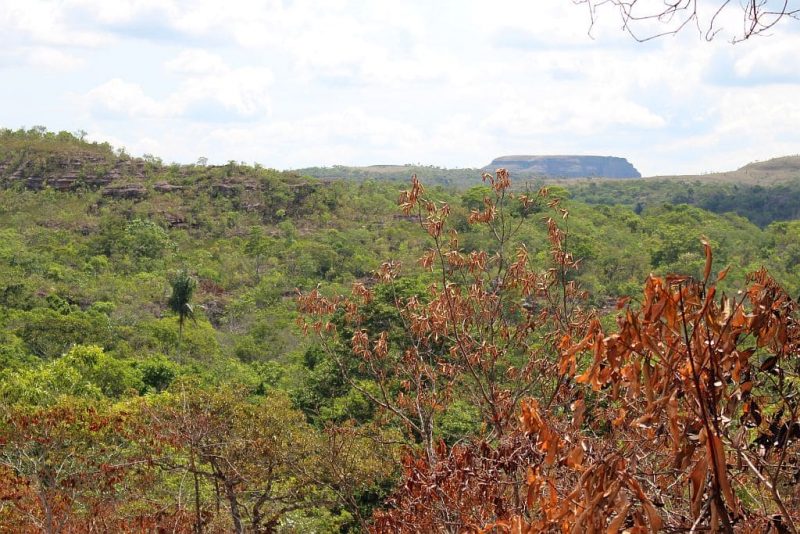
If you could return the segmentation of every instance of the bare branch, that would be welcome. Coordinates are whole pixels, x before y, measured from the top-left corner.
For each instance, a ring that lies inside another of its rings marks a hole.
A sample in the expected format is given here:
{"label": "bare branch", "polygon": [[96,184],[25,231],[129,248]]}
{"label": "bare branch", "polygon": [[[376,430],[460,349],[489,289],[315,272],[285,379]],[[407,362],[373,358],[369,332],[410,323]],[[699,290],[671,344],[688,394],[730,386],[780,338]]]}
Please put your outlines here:
{"label": "bare branch", "polygon": [[[587,6],[590,20],[589,31],[590,35],[598,20],[598,10],[610,7],[616,8],[622,24],[622,28],[638,42],[644,42],[668,35],[675,35],[691,24],[696,25],[699,33],[708,41],[712,40],[724,29],[720,24],[721,14],[731,8],[739,8],[742,14],[742,28],[734,33],[731,39],[733,43],[740,42],[755,36],[765,34],[782,20],[787,18],[797,20],[800,16],[800,7],[791,0],[772,1],[766,0],[744,0],[733,7],[731,0],[717,0],[719,4],[710,17],[704,17],[700,0],[665,0],[661,2],[653,2],[645,0],[573,0],[574,4]],[[639,26],[653,21],[664,26],[664,31],[641,33]]]}

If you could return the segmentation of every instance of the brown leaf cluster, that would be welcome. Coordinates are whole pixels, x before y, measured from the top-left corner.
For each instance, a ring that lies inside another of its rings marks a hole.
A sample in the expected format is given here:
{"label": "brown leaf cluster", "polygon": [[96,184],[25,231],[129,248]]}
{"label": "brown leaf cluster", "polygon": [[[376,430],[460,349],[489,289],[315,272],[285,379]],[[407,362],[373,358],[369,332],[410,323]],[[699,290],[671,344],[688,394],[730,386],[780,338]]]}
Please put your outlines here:
{"label": "brown leaf cluster", "polygon": [[[444,238],[449,209],[426,199],[416,178],[400,202],[406,214],[414,210],[434,243],[419,263],[440,277],[426,294],[394,302],[402,318],[401,333],[371,332],[362,313],[369,297],[360,288],[349,298],[300,297],[301,310],[318,321],[344,311],[350,339],[321,334],[323,344],[337,343],[343,376],[348,377],[342,354],[350,350],[362,363],[360,368],[380,385],[380,393],[369,398],[408,428],[410,440],[403,481],[374,522],[375,532],[737,532],[795,532],[800,515],[800,498],[794,488],[800,476],[798,404],[800,339],[797,304],[762,270],[750,275],[749,286],[732,298],[717,291],[728,270],[712,278],[712,247],[703,239],[706,262],[702,281],[679,275],[648,278],[640,303],[620,300],[616,327],[607,332],[597,317],[583,306],[583,294],[571,275],[581,264],[571,253],[567,210],[543,192],[513,198],[507,171],[485,176],[494,197],[485,199],[485,209],[471,213],[469,222],[484,226],[496,240],[496,254],[460,251],[456,232]],[[532,269],[526,248],[513,243],[516,221],[506,213],[508,201],[546,205],[555,214],[545,218],[552,265],[543,271]],[[482,430],[449,447],[437,439],[437,422],[455,397],[468,399],[481,410]],[[379,276],[379,283],[393,284],[399,274]]]}

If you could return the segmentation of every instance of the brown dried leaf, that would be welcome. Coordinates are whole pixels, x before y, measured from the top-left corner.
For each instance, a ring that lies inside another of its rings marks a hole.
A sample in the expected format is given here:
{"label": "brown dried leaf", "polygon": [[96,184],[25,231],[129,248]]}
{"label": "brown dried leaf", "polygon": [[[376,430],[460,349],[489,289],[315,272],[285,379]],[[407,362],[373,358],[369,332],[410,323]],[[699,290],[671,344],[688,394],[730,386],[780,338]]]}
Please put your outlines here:
{"label": "brown dried leaf", "polygon": [[566,458],[566,465],[571,468],[577,470],[581,470],[583,459],[584,454],[584,450],[581,444],[577,444],[569,453]]}
{"label": "brown dried leaf", "polygon": [[723,444],[720,438],[716,434],[712,434],[711,439],[714,444],[714,458],[716,475],[724,497],[730,509],[735,511],[738,507],[728,477]]}
{"label": "brown dried leaf", "polygon": [[572,405],[573,414],[572,423],[572,429],[580,429],[584,419],[585,409],[585,403],[583,399],[577,399]]}
{"label": "brown dried leaf", "polygon": [[691,497],[692,501],[691,506],[693,518],[697,518],[700,513],[702,505],[702,500],[705,490],[706,480],[708,469],[708,464],[706,459],[703,455],[696,463],[690,475],[692,491]]}
{"label": "brown dried leaf", "polygon": [[656,533],[662,529],[664,524],[663,519],[662,519],[653,505],[649,500],[644,500],[642,503],[650,524],[650,532]]}
{"label": "brown dried leaf", "polygon": [[630,506],[628,503],[623,509],[619,511],[617,515],[608,525],[607,534],[617,534],[622,526],[625,524]]}
{"label": "brown dried leaf", "polygon": [[779,359],[777,355],[773,355],[764,360],[760,367],[760,370],[765,372],[769,371],[775,367]]}
{"label": "brown dried leaf", "polygon": [[705,251],[705,255],[704,280],[703,278],[705,284],[708,280],[711,272],[712,262],[712,252],[710,244],[705,237],[702,242]]}

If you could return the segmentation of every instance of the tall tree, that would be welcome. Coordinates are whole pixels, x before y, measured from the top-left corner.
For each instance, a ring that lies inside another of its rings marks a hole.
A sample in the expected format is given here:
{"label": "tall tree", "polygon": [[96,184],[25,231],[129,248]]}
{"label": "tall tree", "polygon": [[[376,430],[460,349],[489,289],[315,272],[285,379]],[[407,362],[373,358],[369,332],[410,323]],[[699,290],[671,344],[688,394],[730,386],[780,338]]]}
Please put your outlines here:
{"label": "tall tree", "polygon": [[168,302],[169,307],[178,317],[179,334],[178,335],[178,356],[180,357],[182,345],[183,329],[188,318],[194,320],[194,307],[191,302],[196,286],[196,281],[188,274],[186,270],[181,270],[172,281],[172,293]]}
{"label": "tall tree", "polygon": [[[449,220],[450,206],[428,198],[415,176],[410,189],[401,195],[400,204],[406,216],[414,214],[432,244],[419,263],[435,274],[427,293],[403,297],[398,287],[400,272],[397,263],[386,263],[376,272],[377,288],[355,283],[351,297],[325,298],[318,289],[298,298],[300,308],[310,319],[306,326],[316,331],[347,382],[408,431],[408,440],[415,452],[405,459],[406,479],[402,487],[413,492],[395,496],[391,502],[399,522],[379,520],[379,529],[419,531],[473,531],[492,520],[523,511],[526,461],[535,451],[514,433],[520,401],[529,395],[555,399],[567,370],[558,368],[558,353],[563,337],[580,335],[588,321],[579,308],[584,295],[572,279],[577,263],[566,249],[568,234],[557,226],[555,218],[566,219],[568,214],[546,189],[532,195],[511,193],[509,173],[502,169],[483,177],[487,185],[482,202],[469,213],[469,224],[485,230],[492,241],[491,252],[480,250],[466,252]],[[530,253],[517,237],[529,213],[548,207],[553,215],[544,219],[550,242],[551,268],[536,270]],[[441,442],[443,419],[456,413],[455,399],[466,399],[477,411],[476,431],[451,450]],[[372,321],[369,316],[377,293],[388,286],[399,324]],[[407,506],[425,520],[403,524]],[[378,386],[373,389],[365,386],[357,377],[366,375]],[[514,458],[505,457],[512,450]]]}

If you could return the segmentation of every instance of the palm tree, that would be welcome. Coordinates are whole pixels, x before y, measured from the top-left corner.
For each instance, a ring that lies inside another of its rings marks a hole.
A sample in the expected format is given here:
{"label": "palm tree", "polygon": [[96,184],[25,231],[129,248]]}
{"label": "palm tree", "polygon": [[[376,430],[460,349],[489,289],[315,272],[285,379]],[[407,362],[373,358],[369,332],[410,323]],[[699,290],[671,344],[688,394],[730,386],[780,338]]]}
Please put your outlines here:
{"label": "palm tree", "polygon": [[181,270],[172,281],[172,293],[168,302],[169,308],[178,315],[179,323],[178,350],[178,358],[181,354],[182,336],[185,322],[188,318],[194,320],[194,308],[191,301],[196,286],[196,282],[185,270]]}

